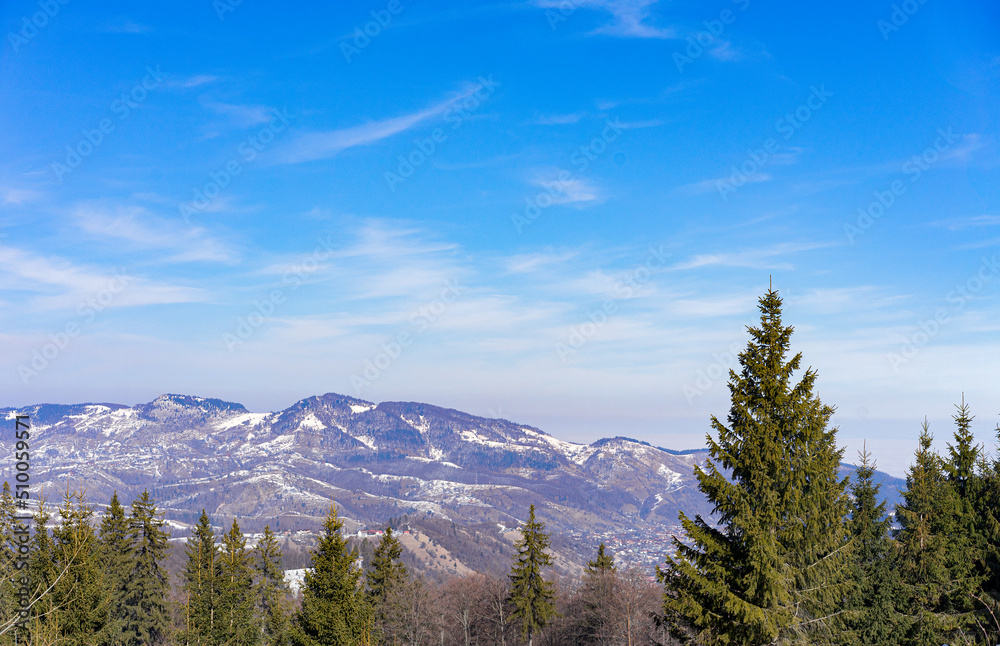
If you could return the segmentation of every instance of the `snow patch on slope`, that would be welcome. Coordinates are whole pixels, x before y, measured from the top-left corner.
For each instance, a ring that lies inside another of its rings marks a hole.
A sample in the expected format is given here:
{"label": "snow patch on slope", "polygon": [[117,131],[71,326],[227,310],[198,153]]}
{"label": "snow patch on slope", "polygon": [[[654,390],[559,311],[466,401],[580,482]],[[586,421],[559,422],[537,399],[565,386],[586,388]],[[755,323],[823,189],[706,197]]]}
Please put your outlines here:
{"label": "snow patch on slope", "polygon": [[314,430],[322,430],[326,428],[326,425],[317,418],[314,413],[309,413],[299,422],[299,428],[306,428]]}
{"label": "snow patch on slope", "polygon": [[227,430],[240,425],[259,426],[269,415],[265,413],[245,413],[236,415],[230,418],[222,420],[214,424],[213,428],[220,431]]}

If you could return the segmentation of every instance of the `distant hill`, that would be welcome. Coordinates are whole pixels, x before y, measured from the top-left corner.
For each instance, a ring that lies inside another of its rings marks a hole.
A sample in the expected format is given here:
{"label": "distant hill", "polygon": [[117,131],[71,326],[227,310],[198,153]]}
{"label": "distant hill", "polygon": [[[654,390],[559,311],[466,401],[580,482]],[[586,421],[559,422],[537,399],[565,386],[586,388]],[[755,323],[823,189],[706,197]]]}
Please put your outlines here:
{"label": "distant hill", "polygon": [[[696,486],[693,469],[708,457],[704,449],[678,451],[623,437],[601,439],[588,445],[561,441],[533,427],[416,402],[371,402],[332,393],[302,400],[282,411],[252,414],[241,404],[185,395],[164,395],[149,403],[130,407],[116,404],[42,405],[0,411],[9,420],[17,413],[29,413],[33,424],[31,472],[33,485],[42,485],[51,503],[67,485],[85,485],[90,500],[105,503],[116,490],[126,501],[149,488],[177,536],[183,536],[204,508],[220,527],[236,517],[246,532],[259,531],[266,522],[282,531],[318,528],[324,510],[335,499],[350,531],[401,520],[441,547],[434,558],[453,559],[472,569],[507,566],[516,529],[533,503],[553,536],[557,560],[565,570],[578,570],[600,540],[618,540],[620,558],[648,564],[663,557],[680,511],[708,516],[712,510]],[[879,472],[885,496],[894,504],[905,482]],[[0,479],[13,479],[12,465],[6,460],[0,468]],[[10,434],[0,437],[1,451],[13,451]],[[854,468],[845,464],[840,471],[848,475]]]}

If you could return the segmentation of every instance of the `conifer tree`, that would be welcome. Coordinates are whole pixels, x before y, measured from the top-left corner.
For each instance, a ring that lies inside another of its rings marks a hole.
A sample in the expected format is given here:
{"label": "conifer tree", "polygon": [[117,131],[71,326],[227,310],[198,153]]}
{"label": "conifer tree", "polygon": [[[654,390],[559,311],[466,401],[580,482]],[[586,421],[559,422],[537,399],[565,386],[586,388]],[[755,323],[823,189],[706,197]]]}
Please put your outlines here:
{"label": "conifer tree", "polygon": [[913,620],[904,643],[913,646],[938,646],[949,641],[956,629],[955,621],[947,611],[947,595],[950,588],[947,536],[952,524],[950,510],[954,509],[954,493],[945,478],[941,457],[931,449],[933,439],[925,419],[919,438],[919,447],[907,475],[907,488],[903,495],[903,502],[897,506],[897,519],[900,525],[896,538],[900,546],[902,561],[901,573],[907,594],[908,605],[906,612]]}
{"label": "conifer tree", "polygon": [[255,582],[254,587],[257,611],[261,620],[261,643],[265,646],[286,646],[289,642],[290,621],[289,620],[290,608],[288,600],[288,588],[281,565],[282,554],[276,538],[269,525],[265,525],[263,536],[254,549],[254,558]]}
{"label": "conifer tree", "polygon": [[554,583],[543,578],[542,568],[552,566],[552,558],[546,551],[549,546],[550,538],[544,531],[544,524],[536,521],[534,504],[530,506],[528,519],[521,529],[522,536],[515,545],[517,551],[510,575],[511,584],[510,599],[514,608],[513,617],[521,622],[523,635],[531,646],[534,634],[544,628],[548,622],[556,616],[554,601]]}
{"label": "conifer tree", "polygon": [[587,563],[579,596],[581,615],[578,628],[582,643],[587,644],[599,644],[606,643],[611,626],[615,623],[619,609],[616,602],[615,591],[617,580],[617,569],[614,563],[614,557],[606,552],[606,546],[601,541],[595,558]]}
{"label": "conifer tree", "polygon": [[134,555],[129,535],[129,526],[124,510],[115,491],[100,525],[98,537],[98,551],[101,568],[104,573],[104,586],[110,600],[107,606],[106,631],[106,643],[113,645],[122,644],[126,617],[125,604],[126,585],[133,569]]}
{"label": "conifer tree", "polygon": [[393,535],[391,527],[387,527],[374,552],[370,568],[366,574],[367,597],[372,609],[377,638],[391,644],[396,644],[395,629],[401,622],[397,616],[403,613],[393,611],[399,610],[397,601],[402,587],[407,581],[408,577],[407,569],[400,561],[402,546]]}
{"label": "conifer tree", "polygon": [[132,502],[128,525],[128,540],[131,557],[131,569],[125,582],[123,600],[125,619],[123,627],[123,643],[130,646],[161,643],[165,639],[168,621],[167,596],[169,585],[168,577],[163,567],[167,553],[169,534],[163,529],[164,524],[148,491],[144,492]]}
{"label": "conifer tree", "polygon": [[695,468],[700,489],[714,506],[720,526],[699,516],[692,520],[682,512],[679,516],[689,541],[674,538],[675,554],[658,573],[666,588],[664,615],[675,637],[699,639],[704,644],[759,644],[796,639],[804,630],[816,636],[829,631],[832,618],[841,610],[848,588],[841,571],[846,561],[844,520],[848,511],[847,482],[836,474],[842,455],[835,442],[836,429],[826,428],[833,411],[812,394],[817,372],[807,369],[798,383],[792,383],[793,374],[801,367],[801,353],[786,361],[793,328],[781,324],[781,299],[773,288],[760,300],[761,326],[748,328],[752,339],[739,357],[740,373],[730,370],[731,405],[727,427],[713,415],[711,424],[719,439],[707,436],[710,457],[704,468]]}
{"label": "conifer tree", "polygon": [[52,591],[53,602],[55,606],[61,643],[80,645],[92,643],[94,638],[103,639],[107,615],[108,596],[103,585],[96,535],[90,522],[93,513],[92,506],[88,504],[83,490],[71,491],[68,486],[63,496],[63,505],[59,511],[61,521],[52,533],[52,556],[56,569],[61,573]]}
{"label": "conifer tree", "polygon": [[374,606],[385,602],[393,588],[397,586],[405,580],[408,575],[407,569],[400,561],[402,546],[393,535],[391,527],[387,527],[374,553],[370,568],[366,576],[369,599]]}
{"label": "conifer tree", "polygon": [[853,501],[851,518],[849,524],[852,543],[852,571],[855,587],[847,602],[847,611],[842,625],[844,634],[840,636],[839,643],[857,646],[894,646],[899,644],[906,629],[905,623],[896,606],[902,589],[897,574],[897,560],[895,550],[889,535],[891,522],[886,513],[886,501],[879,500],[881,485],[873,481],[876,465],[870,460],[871,454],[863,450],[859,455],[862,461],[856,468],[851,486]]}
{"label": "conifer tree", "polygon": [[11,622],[15,622],[19,606],[17,596],[17,591],[14,580],[15,574],[21,575],[15,571],[15,561],[17,557],[17,545],[14,532],[15,524],[14,518],[17,513],[16,504],[9,485],[5,480],[0,495],[0,645],[14,644],[13,629],[9,629],[4,633],[4,628]]}
{"label": "conifer tree", "polygon": [[47,526],[51,516],[48,510],[46,498],[42,497],[38,499],[38,507],[32,516],[33,532],[30,544],[29,561],[28,567],[31,591],[30,601],[31,613],[26,637],[36,643],[51,643],[59,638],[59,618],[54,600],[54,589],[59,579],[60,574],[55,562],[53,541]]}
{"label": "conifer tree", "polygon": [[253,574],[250,554],[246,551],[246,542],[234,518],[230,531],[224,535],[219,555],[218,618],[226,643],[235,646],[247,646],[258,643],[260,622],[254,611],[255,607],[255,597],[251,594],[253,583]]}
{"label": "conifer tree", "polygon": [[980,485],[976,494],[974,506],[977,522],[977,530],[982,548],[982,578],[981,589],[975,596],[980,617],[979,621],[987,635],[987,642],[991,644],[1000,644],[1000,425],[996,430],[998,443],[993,462],[981,455],[978,471],[981,477]]}
{"label": "conifer tree", "polygon": [[204,508],[198,523],[188,540],[186,549],[187,561],[184,573],[184,587],[186,592],[184,642],[188,646],[213,646],[220,643],[217,639],[220,633],[218,613],[218,586],[220,574],[220,566],[214,532]]}
{"label": "conifer tree", "polygon": [[293,643],[299,646],[367,646],[372,643],[372,612],[359,583],[362,573],[356,564],[357,551],[348,549],[347,542],[339,533],[343,525],[335,505],[329,509],[324,522],[324,533],[312,553],[311,568],[305,573],[302,591],[302,605],[295,618],[292,634]]}
{"label": "conifer tree", "polygon": [[971,427],[973,417],[963,395],[961,404],[956,405],[954,444],[948,443],[948,459],[944,465],[946,478],[954,495],[950,526],[947,533],[947,558],[951,587],[948,597],[948,610],[957,617],[960,630],[977,631],[974,615],[981,609],[976,601],[986,577],[985,570],[985,554],[987,547],[984,534],[980,530],[982,521],[977,513],[976,504],[985,481],[985,475],[977,471],[981,461],[982,447],[976,444]]}
{"label": "conifer tree", "polygon": [[615,572],[616,568],[614,562],[614,556],[605,553],[606,547],[602,540],[599,545],[597,554],[594,560],[588,561],[587,566],[587,574],[594,575],[611,572]]}

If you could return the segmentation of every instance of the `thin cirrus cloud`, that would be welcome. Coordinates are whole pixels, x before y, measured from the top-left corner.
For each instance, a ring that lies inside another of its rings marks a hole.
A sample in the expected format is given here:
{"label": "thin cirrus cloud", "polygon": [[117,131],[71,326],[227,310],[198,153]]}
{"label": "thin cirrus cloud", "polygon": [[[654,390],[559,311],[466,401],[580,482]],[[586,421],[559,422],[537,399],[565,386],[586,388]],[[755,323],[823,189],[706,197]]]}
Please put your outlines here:
{"label": "thin cirrus cloud", "polygon": [[602,197],[600,190],[590,181],[580,178],[559,179],[558,175],[546,175],[534,178],[529,184],[546,189],[551,199],[551,204],[564,205],[576,205],[580,206],[601,201]]}
{"label": "thin cirrus cloud", "polygon": [[556,11],[563,11],[568,5],[574,8],[583,7],[611,13],[612,21],[595,29],[592,34],[631,38],[649,38],[660,39],[677,38],[676,29],[655,27],[649,24],[653,5],[657,4],[659,0],[578,0],[570,4],[563,0],[538,0],[536,4],[543,8]]}
{"label": "thin cirrus cloud", "polygon": [[213,75],[202,74],[184,78],[177,82],[180,87],[189,88],[202,86],[219,80],[219,77]]}
{"label": "thin cirrus cloud", "polygon": [[107,307],[204,302],[210,299],[208,293],[201,289],[160,283],[137,277],[127,269],[102,269],[76,264],[63,258],[45,256],[21,249],[0,246],[0,288],[28,294],[30,308],[36,311],[54,310],[74,307],[109,289],[116,295]]}
{"label": "thin cirrus cloud", "polygon": [[346,149],[373,144],[406,131],[429,119],[444,114],[459,101],[472,95],[484,86],[474,83],[450,98],[431,105],[421,110],[393,118],[367,122],[361,125],[329,131],[304,133],[300,135],[287,147],[277,155],[279,164],[292,164],[333,158]]}
{"label": "thin cirrus cloud", "polygon": [[1000,215],[987,215],[982,215],[962,217],[957,217],[934,221],[929,223],[929,225],[943,227],[951,231],[957,231],[972,228],[994,226],[1000,225]]}
{"label": "thin cirrus cloud", "polygon": [[84,232],[95,236],[102,240],[115,240],[123,242],[137,250],[162,250],[166,255],[157,262],[226,262],[234,259],[236,253],[225,244],[209,236],[204,229],[199,227],[185,228],[178,223],[153,216],[140,207],[111,206],[98,204],[79,205],[74,212],[76,224]]}
{"label": "thin cirrus cloud", "polygon": [[687,261],[679,263],[671,267],[672,270],[688,270],[716,266],[736,267],[756,269],[775,269],[790,270],[795,267],[790,263],[777,261],[775,259],[785,256],[813,250],[831,247],[835,243],[784,243],[761,249],[753,249],[731,253],[699,254]]}
{"label": "thin cirrus cloud", "polygon": [[[732,181],[732,175],[699,181],[681,186],[679,190],[684,193],[696,195],[708,193],[714,191],[721,191],[725,184]],[[743,177],[745,183],[758,183],[771,181],[773,178],[771,174],[762,172],[758,172]]]}
{"label": "thin cirrus cloud", "polygon": [[104,27],[103,32],[108,33],[135,34],[142,34],[151,32],[153,28],[127,19],[123,21],[109,24]]}
{"label": "thin cirrus cloud", "polygon": [[268,106],[231,104],[219,102],[205,102],[204,107],[231,120],[234,126],[238,128],[246,128],[269,122],[275,118],[275,109]]}
{"label": "thin cirrus cloud", "polygon": [[572,113],[568,114],[540,115],[533,119],[530,123],[534,125],[568,125],[577,123],[587,114],[583,113]]}
{"label": "thin cirrus cloud", "polygon": [[18,205],[37,199],[42,195],[39,192],[26,189],[18,189],[14,188],[0,187],[0,203],[5,205],[9,204]]}

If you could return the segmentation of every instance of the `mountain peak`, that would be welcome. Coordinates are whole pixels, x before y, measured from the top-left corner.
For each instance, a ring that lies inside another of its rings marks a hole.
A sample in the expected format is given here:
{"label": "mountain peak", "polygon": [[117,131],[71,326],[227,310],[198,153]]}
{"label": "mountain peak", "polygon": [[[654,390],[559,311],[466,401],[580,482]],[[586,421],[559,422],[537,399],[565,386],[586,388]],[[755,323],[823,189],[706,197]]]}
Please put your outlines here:
{"label": "mountain peak", "polygon": [[241,404],[234,402],[230,402],[215,398],[206,398],[188,395],[174,394],[163,394],[147,404],[136,406],[147,414],[167,412],[185,413],[189,414],[198,411],[202,414],[214,416],[229,414],[241,414],[248,413],[247,409]]}

